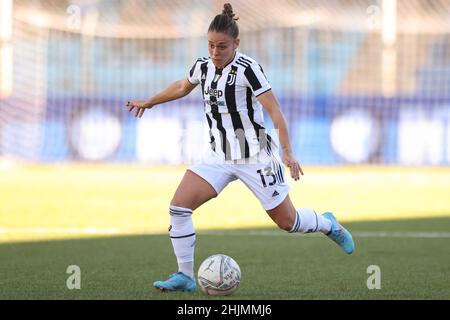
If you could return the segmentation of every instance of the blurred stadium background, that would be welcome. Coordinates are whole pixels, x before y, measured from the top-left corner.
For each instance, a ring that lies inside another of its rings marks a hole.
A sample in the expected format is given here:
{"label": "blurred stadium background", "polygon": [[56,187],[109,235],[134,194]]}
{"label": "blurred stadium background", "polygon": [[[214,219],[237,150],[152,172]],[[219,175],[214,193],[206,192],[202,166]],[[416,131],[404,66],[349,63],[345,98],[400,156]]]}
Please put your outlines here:
{"label": "blurred stadium background", "polygon": [[[213,16],[221,11],[224,1],[14,1],[2,1],[2,56],[0,135],[1,157],[48,163],[71,161],[136,162],[150,164],[190,164],[198,151],[198,142],[209,138],[204,132],[201,95],[193,93],[188,98],[154,110],[143,121],[135,121],[121,106],[129,98],[147,98],[177,79],[184,78],[197,57],[207,56],[205,32]],[[265,69],[288,119],[296,153],[304,164],[325,165],[350,164],[450,165],[450,2],[445,0],[355,1],[277,1],[251,0],[233,2],[241,26],[242,51],[258,60]]]}
{"label": "blurred stadium background", "polygon": [[[297,207],[311,207],[321,212],[331,210],[352,230],[357,251],[348,258],[321,235],[293,236],[277,229],[253,195],[242,183],[233,183],[219,196],[198,209],[193,217],[197,232],[196,265],[209,255],[220,252],[233,256],[243,269],[243,284],[233,299],[449,299],[450,179],[450,0],[232,0],[241,30],[241,51],[259,60],[273,86],[288,122],[293,148],[306,174],[298,184],[291,181],[291,196]],[[162,295],[150,289],[153,281],[167,276],[176,266],[167,232],[169,221],[168,204],[187,167],[208,147],[208,136],[199,89],[181,100],[156,107],[138,120],[124,108],[128,99],[146,99],[175,80],[184,78],[198,57],[207,56],[206,30],[212,18],[222,10],[223,0],[0,0],[0,299],[205,299],[201,292],[191,295]],[[382,290],[367,290],[367,266],[376,264],[382,269]],[[68,290],[66,268],[75,264],[82,269],[82,290]],[[273,127],[266,116],[267,128]]]}
{"label": "blurred stadium background", "polygon": [[[174,0],[170,1],[118,0],[1,0],[0,8],[0,240],[24,239],[23,234],[34,233],[30,238],[48,237],[50,232],[73,235],[78,233],[165,232],[168,219],[167,205],[186,167],[197,159],[202,142],[207,149],[208,137],[199,89],[187,98],[155,108],[138,121],[123,107],[128,99],[147,98],[175,80],[183,78],[198,57],[207,56],[206,31],[211,19],[221,11],[224,1]],[[307,172],[302,183],[292,186],[298,205],[338,211],[343,219],[379,219],[383,218],[449,216],[450,209],[450,0],[335,0],[280,0],[233,0],[232,5],[239,18],[241,50],[260,62],[269,78],[287,119],[295,153]],[[247,227],[272,225],[246,187],[232,185],[214,205],[201,208],[206,214],[196,222],[199,227]],[[267,128],[272,127],[270,119],[266,116]],[[244,200],[236,204],[236,195]]]}

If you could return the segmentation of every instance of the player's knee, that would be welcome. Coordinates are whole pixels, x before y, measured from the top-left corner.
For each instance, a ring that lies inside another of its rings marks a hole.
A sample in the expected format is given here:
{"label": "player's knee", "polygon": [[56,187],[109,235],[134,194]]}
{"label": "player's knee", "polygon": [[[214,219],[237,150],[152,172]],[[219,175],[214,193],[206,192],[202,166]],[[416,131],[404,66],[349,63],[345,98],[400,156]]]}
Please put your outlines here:
{"label": "player's knee", "polygon": [[295,222],[295,213],[291,214],[291,213],[284,215],[280,222],[280,223],[278,226],[285,231],[289,232],[290,231],[291,231],[294,226]]}
{"label": "player's knee", "polygon": [[292,215],[287,212],[283,211],[277,210],[277,213],[273,212],[269,213],[272,219],[280,229],[287,231],[291,231],[294,225],[295,221],[295,214],[292,218]]}
{"label": "player's knee", "polygon": [[289,232],[292,228],[292,224],[287,221],[280,221],[282,222],[277,222],[278,227],[283,230]]}
{"label": "player's knee", "polygon": [[277,219],[276,222],[277,226],[281,229],[288,232],[292,230],[293,227],[295,222],[295,218],[293,218],[289,215],[287,215],[282,218],[283,219]]}
{"label": "player's knee", "polygon": [[277,224],[279,227],[281,229],[288,232],[291,231],[294,226],[295,222],[295,215],[293,215],[289,212],[290,213],[287,212],[280,217],[282,219],[278,219]]}

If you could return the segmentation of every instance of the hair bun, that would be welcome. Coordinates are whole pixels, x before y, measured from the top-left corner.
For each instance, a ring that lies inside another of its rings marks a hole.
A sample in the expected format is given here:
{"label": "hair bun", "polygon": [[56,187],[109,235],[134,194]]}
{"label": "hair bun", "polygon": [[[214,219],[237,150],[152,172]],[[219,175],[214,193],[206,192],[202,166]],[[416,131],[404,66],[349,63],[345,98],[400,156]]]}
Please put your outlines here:
{"label": "hair bun", "polygon": [[234,12],[233,14],[233,9],[231,4],[230,3],[226,3],[225,5],[224,3],[224,8],[222,14],[226,15],[227,16],[231,19],[235,21],[239,19],[238,18],[234,18],[235,16]]}

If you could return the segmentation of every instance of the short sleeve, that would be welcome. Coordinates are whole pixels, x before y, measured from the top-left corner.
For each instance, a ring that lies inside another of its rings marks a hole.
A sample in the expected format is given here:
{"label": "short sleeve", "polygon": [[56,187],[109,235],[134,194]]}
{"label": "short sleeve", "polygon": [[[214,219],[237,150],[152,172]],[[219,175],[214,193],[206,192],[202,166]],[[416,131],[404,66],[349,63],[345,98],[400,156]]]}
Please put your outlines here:
{"label": "short sleeve", "polygon": [[244,74],[249,86],[252,90],[256,97],[262,94],[270,90],[271,90],[271,86],[267,79],[261,66],[257,63],[253,63],[248,67],[246,68]]}
{"label": "short sleeve", "polygon": [[190,83],[196,85],[200,83],[201,73],[201,65],[202,63],[207,61],[207,58],[199,58],[194,64],[190,70],[187,78]]}

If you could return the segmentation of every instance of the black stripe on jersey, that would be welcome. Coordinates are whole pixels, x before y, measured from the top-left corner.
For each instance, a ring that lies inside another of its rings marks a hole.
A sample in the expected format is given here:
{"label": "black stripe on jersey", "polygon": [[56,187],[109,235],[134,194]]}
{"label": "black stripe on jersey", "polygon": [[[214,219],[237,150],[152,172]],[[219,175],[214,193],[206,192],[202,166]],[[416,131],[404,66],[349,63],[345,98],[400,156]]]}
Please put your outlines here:
{"label": "black stripe on jersey", "polygon": [[[202,92],[203,100],[205,100],[204,94],[205,90],[204,89],[207,75],[208,69],[207,65],[208,63],[206,62],[201,65],[201,80]],[[216,147],[215,139],[212,133],[212,121],[208,115],[207,113],[206,115],[210,130],[209,131],[210,139],[210,143],[213,150],[214,152]]]}
{"label": "black stripe on jersey", "polygon": [[[251,65],[253,62],[243,57],[240,57],[237,61],[236,63],[244,67],[245,67],[245,69],[244,74],[247,79],[252,87],[253,91],[256,91],[263,87],[262,86],[256,75],[251,67]],[[263,73],[262,68],[259,64],[259,66],[264,76],[265,78],[264,71]]]}
{"label": "black stripe on jersey", "polygon": [[248,141],[245,136],[245,132],[242,120],[238,111],[237,110],[235,92],[235,85],[237,73],[237,67],[232,65],[229,75],[231,75],[231,86],[227,78],[227,81],[225,87],[225,98],[228,111],[231,117],[234,132],[239,142],[240,149],[241,153],[241,158],[249,158],[250,154]]}
{"label": "black stripe on jersey", "polygon": [[197,60],[194,64],[190,71],[190,77],[192,77],[194,73],[195,69],[196,66],[198,62],[204,62],[208,60],[208,58],[205,57],[201,58],[197,59]]}
{"label": "black stripe on jersey", "polygon": [[[214,95],[210,95],[210,99],[211,111],[213,117],[217,123],[217,129],[219,130],[220,134],[222,150],[224,152],[226,161],[231,159],[231,146],[227,138],[227,134],[225,128],[223,127],[221,114],[219,112],[217,99]],[[218,81],[212,81],[211,86],[212,91],[217,88]],[[221,75],[222,70],[216,68],[216,74]]]}
{"label": "black stripe on jersey", "polygon": [[253,126],[260,145],[261,149],[265,147],[266,147],[271,154],[271,145],[272,141],[270,135],[266,134],[265,132],[265,128],[259,124],[254,120],[254,111],[252,99],[253,94],[251,89],[247,87],[247,102],[248,116]]}
{"label": "black stripe on jersey", "polygon": [[250,66],[246,64],[239,61],[239,60],[235,62],[237,63],[236,64],[243,66],[244,68],[248,68]]}
{"label": "black stripe on jersey", "polygon": [[225,155],[225,159],[227,160],[231,160],[231,146],[228,140],[227,141],[227,136],[225,128],[223,127],[221,114],[217,111],[212,113],[213,118],[216,120],[217,124],[217,129],[219,130],[220,134],[222,149]]}
{"label": "black stripe on jersey", "polygon": [[250,67],[251,63],[249,63],[242,59],[242,57],[240,58],[235,62],[247,68]]}
{"label": "black stripe on jersey", "polygon": [[241,154],[241,158],[249,158],[250,154],[249,145],[245,135],[245,131],[243,127],[242,121],[238,112],[234,112],[230,114],[233,126],[233,129],[237,138],[239,142],[240,150]]}
{"label": "black stripe on jersey", "polygon": [[249,82],[254,92],[255,92],[263,87],[251,67],[248,68],[246,68],[244,74]]}
{"label": "black stripe on jersey", "polygon": [[208,69],[207,65],[208,63],[206,62],[204,63],[202,63],[200,69],[201,67],[201,83],[202,89],[203,101],[204,99],[204,89],[207,75]]}
{"label": "black stripe on jersey", "polygon": [[227,108],[229,113],[233,113],[237,112],[236,98],[235,95],[235,81],[234,80],[230,86],[229,80],[233,77],[233,74],[235,78],[237,75],[237,69],[239,69],[235,66],[232,66],[230,71],[228,75],[229,75],[225,87],[225,96]]}
{"label": "black stripe on jersey", "polygon": [[267,78],[261,65],[259,64],[260,69],[262,73],[266,79],[267,81]]}
{"label": "black stripe on jersey", "polygon": [[260,139],[260,135],[259,126],[254,120],[254,111],[252,103],[252,92],[250,88],[247,88],[247,93],[246,97],[247,99],[247,103],[248,115],[251,122],[254,128],[258,140]]}
{"label": "black stripe on jersey", "polygon": [[[270,135],[269,135],[264,131],[267,140],[266,141],[265,148],[268,154],[271,155],[272,155],[272,150],[271,145],[272,141]],[[264,146],[263,144],[262,148]]]}
{"label": "black stripe on jersey", "polygon": [[192,77],[194,73],[197,62],[196,62],[191,69],[189,75],[190,73],[190,77]]}
{"label": "black stripe on jersey", "polygon": [[241,60],[245,62],[250,65],[254,62],[250,60],[241,56],[238,60]]}
{"label": "black stripe on jersey", "polygon": [[[272,156],[273,155],[271,147],[269,143],[267,143],[264,145],[260,147],[266,147],[264,148],[269,156]],[[260,125],[256,123],[255,125],[254,123],[254,127],[256,124],[256,126],[261,127]],[[265,133],[265,131],[264,129],[264,133],[268,136],[269,135]],[[259,140],[259,135],[258,138]]]}
{"label": "black stripe on jersey", "polygon": [[239,57],[237,61],[243,62],[244,63],[250,65],[254,62],[250,60],[245,58],[242,56],[240,57]]}
{"label": "black stripe on jersey", "polygon": [[216,151],[216,145],[215,138],[212,133],[212,121],[208,114],[206,112],[206,116],[208,124],[210,129],[209,131],[210,139],[210,143],[213,150],[214,151]]}

